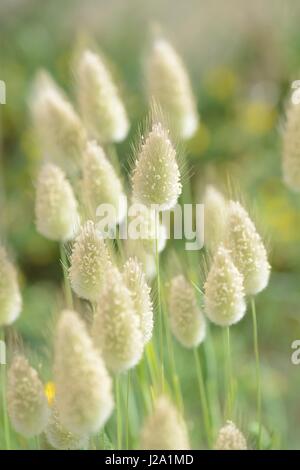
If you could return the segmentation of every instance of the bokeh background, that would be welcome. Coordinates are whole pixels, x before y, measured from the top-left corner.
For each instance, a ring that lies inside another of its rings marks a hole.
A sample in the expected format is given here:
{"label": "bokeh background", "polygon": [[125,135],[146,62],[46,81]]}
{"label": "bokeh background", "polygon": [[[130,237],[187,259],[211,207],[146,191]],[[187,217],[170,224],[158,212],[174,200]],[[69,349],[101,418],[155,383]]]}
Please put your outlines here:
{"label": "bokeh background", "polygon": [[[185,144],[193,170],[192,184],[195,197],[199,198],[206,182],[210,180],[226,190],[228,183],[246,200],[267,239],[272,269],[270,285],[257,299],[263,382],[264,423],[273,447],[300,448],[300,408],[299,404],[300,366],[291,365],[291,343],[300,337],[300,196],[289,191],[283,183],[281,173],[281,135],[284,124],[284,112],[291,95],[291,82],[300,78],[300,4],[292,0],[243,0],[211,1],[133,0],[54,0],[46,2],[41,0],[0,0],[0,79],[7,83],[7,105],[0,105],[0,139],[2,166],[0,222],[2,232],[19,267],[24,299],[24,311],[16,326],[26,348],[30,349],[37,364],[49,361],[49,333],[53,313],[57,308],[61,278],[57,245],[42,238],[35,232],[33,211],[34,193],[34,177],[41,158],[33,138],[27,107],[27,99],[31,81],[38,68],[45,67],[73,97],[70,60],[79,37],[90,35],[115,66],[122,85],[127,107],[132,124],[131,133],[126,142],[118,146],[119,157],[126,161],[130,152],[130,141],[148,110],[144,86],[143,63],[152,29],[160,28],[183,58],[188,69],[197,99],[201,124],[194,138]],[[255,383],[251,320],[250,315],[232,330],[233,358],[238,387],[237,417],[249,434],[255,417]],[[182,350],[177,356],[190,416],[197,415],[198,409],[194,371],[186,366],[187,356]],[[225,366],[218,328],[212,330],[217,353],[215,368],[221,375]],[[50,368],[43,366],[46,380],[51,378]],[[197,436],[197,425],[192,421],[192,435]]]}

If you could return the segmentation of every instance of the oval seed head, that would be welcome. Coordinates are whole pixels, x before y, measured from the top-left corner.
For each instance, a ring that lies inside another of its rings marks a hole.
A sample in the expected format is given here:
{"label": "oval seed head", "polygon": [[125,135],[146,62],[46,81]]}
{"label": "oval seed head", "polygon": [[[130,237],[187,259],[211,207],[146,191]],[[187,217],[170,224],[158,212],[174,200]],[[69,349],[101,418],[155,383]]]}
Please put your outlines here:
{"label": "oval seed head", "polygon": [[291,104],[288,110],[286,126],[283,138],[283,159],[282,163],[283,167],[283,174],[285,183],[287,184],[289,188],[295,191],[300,191],[300,108],[299,104]]}
{"label": "oval seed head", "polygon": [[94,319],[93,332],[94,341],[101,351],[107,366],[111,371],[118,373],[129,369],[135,366],[141,358],[143,351],[143,338],[140,323],[140,318],[135,309],[135,305],[130,292],[126,286],[119,271],[113,267],[111,271],[108,275],[106,284],[100,295],[100,301],[97,307],[97,311]]}
{"label": "oval seed head", "polygon": [[176,152],[174,147],[170,140],[168,131],[164,129],[161,123],[155,123],[148,135],[145,141],[143,141],[141,147],[136,163],[132,178],[133,194],[135,200],[147,206],[158,205],[160,210],[167,210],[172,208],[176,203],[182,189],[180,181],[180,174],[176,158]]}
{"label": "oval seed head", "polygon": [[238,202],[230,201],[228,208],[226,235],[226,245],[230,251],[234,263],[244,278],[244,285],[245,293],[249,295],[253,295],[258,293],[266,287],[268,283],[270,274],[270,266],[268,262],[266,250],[260,236],[257,232],[254,224],[245,209]]}
{"label": "oval seed head", "polygon": [[148,95],[159,104],[169,120],[175,133],[181,138],[186,139],[190,138],[195,132],[198,126],[199,121],[197,112],[195,99],[192,92],[190,81],[184,66],[180,58],[172,47],[166,40],[160,38],[154,41],[148,64]]}
{"label": "oval seed head", "polygon": [[151,298],[151,290],[146,281],[142,266],[136,258],[129,258],[123,268],[123,277],[125,284],[130,291],[131,292],[134,303],[135,310],[140,319],[140,327],[142,332],[144,344],[146,344],[152,338],[153,324],[153,306]]}
{"label": "oval seed head", "polygon": [[38,435],[44,430],[47,424],[49,416],[49,410],[47,401],[42,384],[36,370],[31,367],[25,357],[18,355],[15,356],[8,372],[7,399],[9,416],[13,427],[15,431],[28,438]]}
{"label": "oval seed head", "polygon": [[77,72],[77,92],[79,104],[83,118],[90,135],[104,143],[124,141],[128,133],[129,129],[129,124],[126,112],[117,89],[107,68],[98,55],[88,50],[83,52],[79,61]]}
{"label": "oval seed head", "polygon": [[17,273],[15,268],[9,259],[6,252],[4,248],[0,246],[0,326],[12,324],[19,316],[21,312],[22,306],[22,299],[17,278]]}
{"label": "oval seed head", "polygon": [[111,264],[109,252],[102,236],[96,229],[93,221],[87,221],[81,228],[80,232],[76,238],[72,251],[71,258],[71,264],[69,270],[70,281],[73,291],[80,297],[94,302],[99,299],[100,292],[107,272]]}
{"label": "oval seed head", "polygon": [[61,423],[58,411],[55,405],[53,405],[49,422],[45,431],[46,436],[49,443],[52,447],[58,450],[72,450],[83,449],[87,447],[88,441],[88,437],[84,436],[79,436],[72,433],[67,430]]}
{"label": "oval seed head", "polygon": [[71,164],[73,167],[79,157],[80,158],[86,137],[84,128],[79,118],[70,102],[65,97],[63,92],[46,73],[41,72],[36,78],[30,103],[30,106],[33,119],[33,124],[38,136],[41,148],[45,155],[49,155],[63,166],[65,162],[66,170]]}
{"label": "oval seed head", "polygon": [[193,288],[183,275],[178,275],[172,279],[170,283],[168,295],[169,317],[171,330],[178,341],[185,347],[190,348],[198,346],[204,339],[206,331],[205,323],[205,319],[197,304],[195,293]]}
{"label": "oval seed head", "polygon": [[244,436],[241,432],[235,425],[232,421],[228,421],[220,430],[215,444],[215,450],[247,450],[247,445],[246,440]]}
{"label": "oval seed head", "polygon": [[244,315],[246,311],[246,307],[243,284],[243,277],[233,263],[229,251],[221,245],[218,249],[216,253],[209,273],[205,285],[205,294],[204,298],[205,306],[205,313],[211,321],[221,326],[229,326],[239,321]]}
{"label": "oval seed head", "polygon": [[222,194],[212,185],[208,185],[205,192],[203,201],[204,207],[204,226],[205,244],[211,251],[215,250],[223,239],[224,235],[226,220],[227,203],[224,198]]}
{"label": "oval seed head", "polygon": [[46,163],[42,168],[38,177],[36,192],[35,207],[35,214],[37,231],[48,239],[58,241],[67,241],[72,239],[75,235],[78,228],[79,220],[79,216],[77,208],[77,203],[71,186],[62,170],[54,164]]}
{"label": "oval seed head", "polygon": [[127,257],[136,257],[142,265],[145,274],[148,281],[152,281],[156,274],[156,263],[154,254],[147,252],[142,245],[136,243],[136,240],[128,239],[125,242],[125,249]]}
{"label": "oval seed head", "polygon": [[147,418],[142,430],[141,439],[141,448],[144,450],[189,450],[190,448],[186,426],[183,419],[169,399],[165,396],[161,396],[154,402],[154,409],[151,415]]}
{"label": "oval seed head", "polygon": [[55,380],[57,392],[56,403],[62,425],[73,434],[84,436],[98,432],[103,426],[111,414],[113,408],[112,383],[101,357],[94,347],[83,322],[74,311],[63,311],[58,323],[55,345]]}
{"label": "oval seed head", "polygon": [[83,175],[82,182],[83,198],[93,217],[96,215],[97,208],[102,204],[109,204],[113,212],[112,216],[108,222],[110,227],[122,222],[126,214],[126,198],[123,192],[122,184],[110,162],[108,160],[102,148],[94,141],[87,143],[86,149],[84,153],[83,164]]}
{"label": "oval seed head", "polygon": [[158,238],[157,245],[158,252],[162,252],[166,245],[167,233],[166,227],[159,221],[158,215],[154,208],[150,208],[144,204],[133,202],[130,207],[128,213],[128,223],[129,227],[128,234],[128,238],[134,241],[135,249],[140,248],[152,255],[156,253],[156,237]]}

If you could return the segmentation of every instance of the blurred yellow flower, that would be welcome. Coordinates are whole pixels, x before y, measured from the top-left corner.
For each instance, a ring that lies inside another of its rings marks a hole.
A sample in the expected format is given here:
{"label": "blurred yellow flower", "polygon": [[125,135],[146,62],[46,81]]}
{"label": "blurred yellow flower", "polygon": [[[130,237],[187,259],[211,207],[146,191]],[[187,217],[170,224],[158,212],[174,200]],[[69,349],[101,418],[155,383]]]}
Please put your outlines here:
{"label": "blurred yellow flower", "polygon": [[237,76],[234,71],[229,68],[225,66],[215,67],[217,68],[210,69],[204,77],[204,83],[207,93],[214,98],[219,101],[224,101],[233,95],[237,89],[239,80]]}
{"label": "blurred yellow flower", "polygon": [[241,112],[241,116],[238,117],[241,123],[241,126],[248,132],[252,134],[263,134],[267,132],[274,126],[276,118],[276,112],[272,105],[266,102],[257,100],[245,103],[242,107]]}
{"label": "blurred yellow flower", "polygon": [[53,403],[55,396],[56,390],[54,382],[50,381],[46,383],[44,389],[46,397],[47,397],[48,403],[51,406]]}

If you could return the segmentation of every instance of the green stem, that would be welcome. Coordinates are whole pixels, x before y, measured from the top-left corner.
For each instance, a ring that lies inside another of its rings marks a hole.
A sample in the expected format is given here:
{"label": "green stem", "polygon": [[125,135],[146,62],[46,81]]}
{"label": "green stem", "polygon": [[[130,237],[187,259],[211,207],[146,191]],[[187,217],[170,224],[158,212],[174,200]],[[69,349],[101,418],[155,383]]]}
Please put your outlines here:
{"label": "green stem", "polygon": [[[10,450],[11,446],[10,445],[10,432],[8,415],[7,411],[6,394],[6,365],[4,364],[0,364],[1,372],[2,392],[3,424],[4,430],[4,434],[6,450]],[[4,328],[2,328],[1,331],[1,340],[5,342],[5,335]]]}
{"label": "green stem", "polygon": [[257,419],[259,428],[258,429],[257,446],[259,450],[261,447],[261,434],[262,430],[261,413],[261,387],[260,366],[260,362],[258,342],[258,333],[257,322],[256,309],[254,297],[251,297],[251,305],[253,325],[253,341],[255,357],[256,365],[256,372],[257,394]]}
{"label": "green stem", "polygon": [[163,339],[163,318],[161,300],[160,272],[159,259],[158,243],[159,225],[159,212],[157,212],[156,215],[155,231],[156,263],[157,296],[158,308],[158,313],[159,319],[158,317],[159,329],[159,341],[161,374],[160,380],[161,382],[161,390],[164,391],[164,362]]}
{"label": "green stem", "polygon": [[118,450],[122,450],[122,415],[121,406],[120,385],[120,378],[117,376],[115,379],[116,397],[116,401],[117,421],[117,446]]}
{"label": "green stem", "polygon": [[230,326],[226,326],[228,327],[225,327],[225,347],[226,353],[227,375],[226,379],[227,383],[227,410],[226,414],[228,419],[232,419],[233,405],[233,383],[232,374],[231,353],[230,331]]}
{"label": "green stem", "polygon": [[196,366],[196,370],[199,390],[200,394],[200,400],[201,404],[204,423],[208,444],[210,447],[212,440],[210,422],[210,418],[209,414],[208,403],[206,395],[205,386],[204,382],[202,369],[199,357],[197,348],[193,348],[195,362]]}
{"label": "green stem", "polygon": [[68,262],[64,245],[61,241],[60,243],[60,255],[64,278],[64,286],[65,296],[68,308],[73,309],[73,299],[72,292],[69,280],[68,271]]}
{"label": "green stem", "polygon": [[129,447],[129,405],[130,387],[130,381],[131,383],[130,374],[130,369],[127,373],[127,381],[126,400],[126,448],[128,451]]}

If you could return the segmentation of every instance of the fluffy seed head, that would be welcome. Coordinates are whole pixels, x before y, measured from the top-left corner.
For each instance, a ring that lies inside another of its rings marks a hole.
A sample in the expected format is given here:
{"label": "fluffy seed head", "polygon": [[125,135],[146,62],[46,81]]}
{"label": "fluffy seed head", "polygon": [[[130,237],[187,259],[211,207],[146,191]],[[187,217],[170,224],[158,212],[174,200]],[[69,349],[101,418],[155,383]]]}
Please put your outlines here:
{"label": "fluffy seed head", "polygon": [[158,122],[154,124],[145,141],[142,142],[139,154],[136,163],[132,178],[133,194],[135,200],[149,206],[152,204],[159,206],[160,210],[167,210],[173,207],[176,203],[182,188],[180,181],[180,174],[176,158],[176,151],[169,137],[167,130],[163,128],[162,124]]}
{"label": "fluffy seed head", "polygon": [[72,288],[79,297],[89,300],[93,302],[98,300],[100,293],[107,272],[111,264],[109,252],[104,240],[101,235],[96,229],[93,221],[88,221],[81,229],[75,241],[71,256],[71,265],[69,270],[69,274]]}
{"label": "fluffy seed head", "polygon": [[84,121],[91,136],[103,142],[118,142],[123,140],[127,135],[129,128],[129,124],[126,112],[117,89],[107,68],[98,55],[88,50],[83,52],[79,61],[77,72],[77,92],[79,104]]}
{"label": "fluffy seed head", "polygon": [[67,430],[61,423],[58,411],[55,405],[52,406],[51,415],[45,433],[48,441],[51,446],[58,450],[73,450],[82,449],[87,447],[88,439],[86,436],[79,436],[72,433]]}
{"label": "fluffy seed head", "polygon": [[49,410],[47,401],[42,384],[38,376],[37,371],[30,366],[26,358],[20,355],[14,357],[8,373],[7,399],[9,416],[13,427],[16,431],[25,437],[29,438],[33,436],[38,435],[45,429],[49,416]]}
{"label": "fluffy seed head", "polygon": [[88,142],[84,153],[83,164],[83,173],[82,184],[83,198],[86,205],[90,210],[92,215],[95,216],[97,207],[101,204],[110,204],[115,211],[108,223],[109,226],[113,226],[118,223],[122,222],[125,216],[126,208],[126,204],[124,204],[125,197],[121,182],[111,164],[108,160],[102,148],[94,141]]}
{"label": "fluffy seed head", "polygon": [[94,347],[83,322],[74,311],[64,310],[58,322],[55,345],[55,380],[57,392],[56,403],[62,425],[73,434],[84,436],[98,432],[109,418],[113,408],[112,383],[101,357]]}
{"label": "fluffy seed head", "polygon": [[205,284],[205,313],[211,321],[221,326],[228,326],[237,322],[244,316],[246,309],[246,305],[244,296],[243,277],[233,263],[229,251],[220,245],[216,253],[212,265]]}
{"label": "fluffy seed head", "polygon": [[133,202],[129,208],[128,215],[129,229],[128,234],[128,238],[134,241],[135,249],[139,246],[148,253],[152,255],[156,253],[156,237],[158,238],[157,247],[159,252],[163,251],[166,245],[167,234],[165,226],[158,220],[157,213],[154,208],[150,208],[144,204]]}
{"label": "fluffy seed head", "polygon": [[54,164],[46,163],[42,168],[38,177],[36,192],[35,209],[36,226],[39,233],[49,239],[57,241],[67,241],[73,238],[77,230],[79,221],[79,216],[77,208],[77,203],[71,185],[67,180],[62,170]]}
{"label": "fluffy seed head", "polygon": [[123,277],[125,284],[131,293],[134,304],[134,308],[140,319],[140,327],[142,332],[144,344],[146,344],[152,338],[153,322],[153,306],[151,298],[151,290],[146,281],[142,266],[137,260],[136,258],[129,258],[123,268]]}
{"label": "fluffy seed head", "polygon": [[178,275],[171,280],[169,288],[168,297],[169,314],[170,324],[173,333],[176,338],[184,347],[191,348],[199,345],[204,340],[206,331],[205,324],[205,318],[197,305],[197,301],[193,287],[190,284],[183,275]]}
{"label": "fluffy seed head", "polygon": [[71,164],[73,167],[77,160],[80,156],[86,139],[85,131],[79,118],[70,102],[66,98],[63,92],[46,73],[41,72],[37,77],[34,85],[30,103],[31,112],[33,119],[33,124],[39,140],[41,148],[44,154],[49,156],[67,169]]}
{"label": "fluffy seed head", "polygon": [[287,114],[287,119],[285,131],[283,137],[283,174],[285,182],[293,191],[300,191],[300,108],[299,104],[291,104]]}
{"label": "fluffy seed head", "polygon": [[142,265],[145,274],[148,281],[151,281],[155,277],[156,273],[156,267],[155,256],[151,253],[147,252],[141,244],[136,244],[136,240],[126,239],[125,242],[125,250],[128,257],[136,257]]}
{"label": "fluffy seed head", "polygon": [[12,324],[19,316],[21,312],[22,306],[22,300],[18,282],[17,277],[16,269],[10,261],[4,248],[0,246],[0,326]]}
{"label": "fluffy seed head", "polygon": [[220,430],[215,444],[215,450],[247,450],[247,445],[246,440],[244,436],[241,432],[235,425],[232,421],[228,421]]}
{"label": "fluffy seed head", "polygon": [[205,192],[203,201],[204,207],[204,224],[205,240],[205,244],[210,250],[214,251],[223,239],[226,221],[227,204],[222,194],[212,185],[208,185]]}
{"label": "fluffy seed head", "polygon": [[134,301],[120,273],[116,268],[112,268],[107,277],[106,284],[101,293],[99,298],[100,300],[94,320],[93,331],[93,335],[95,343],[101,351],[107,366],[112,372],[121,372],[129,369],[135,366],[141,358],[143,350],[143,336],[141,331],[140,318],[135,309]]}
{"label": "fluffy seed head", "polygon": [[186,139],[191,137],[197,129],[198,123],[198,118],[195,100],[193,96],[189,79],[184,66],[180,58],[170,44],[165,40],[160,38],[154,41],[148,64],[148,91],[150,98],[153,98],[161,107],[163,111],[167,115],[176,134],[182,138]]}
{"label": "fluffy seed head", "polygon": [[270,274],[270,266],[268,262],[266,250],[262,241],[254,225],[246,211],[238,202],[230,201],[228,209],[226,235],[226,245],[230,251],[234,263],[244,278],[244,285],[245,293],[251,295],[257,294],[267,286]]}
{"label": "fluffy seed head", "polygon": [[141,438],[141,448],[144,450],[188,450],[190,449],[186,425],[174,406],[166,396],[160,396],[154,404],[154,409],[151,415],[147,419],[143,426]]}

